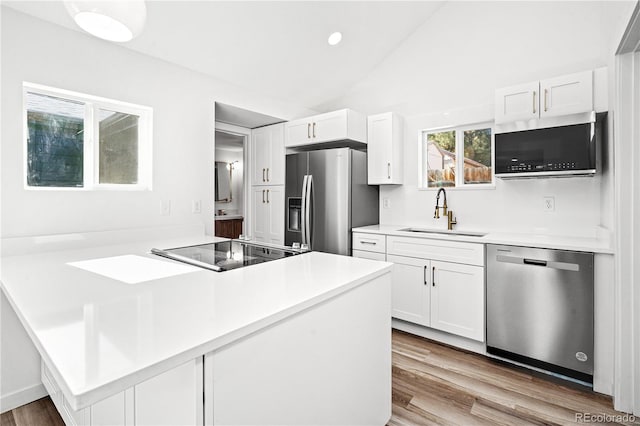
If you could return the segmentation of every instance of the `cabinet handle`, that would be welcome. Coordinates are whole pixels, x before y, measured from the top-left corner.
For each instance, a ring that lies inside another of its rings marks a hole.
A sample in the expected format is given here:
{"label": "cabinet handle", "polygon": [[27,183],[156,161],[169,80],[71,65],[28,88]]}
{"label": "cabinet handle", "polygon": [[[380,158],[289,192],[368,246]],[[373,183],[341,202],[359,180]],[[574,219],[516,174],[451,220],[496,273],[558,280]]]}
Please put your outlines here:
{"label": "cabinet handle", "polygon": [[316,124],[314,121],[313,126],[313,134],[312,132],[313,138],[316,138]]}
{"label": "cabinet handle", "polygon": [[548,89],[545,89],[544,92],[544,110],[546,113],[548,109],[547,107]]}
{"label": "cabinet handle", "polygon": [[265,203],[265,190],[262,190],[262,202]]}
{"label": "cabinet handle", "polygon": [[360,241],[361,244],[365,244],[374,245],[378,244],[376,242],[366,241]]}
{"label": "cabinet handle", "polygon": [[269,199],[269,190],[266,190],[266,194],[267,196],[266,200],[268,200],[265,202],[269,203],[270,202]]}
{"label": "cabinet handle", "polygon": [[266,171],[266,181],[268,182],[270,181],[269,176],[269,168],[267,168]]}
{"label": "cabinet handle", "polygon": [[265,182],[265,168],[263,168],[262,171],[262,181]]}
{"label": "cabinet handle", "polygon": [[427,285],[427,276],[426,278],[427,272],[427,267],[425,264],[423,274],[424,285]]}
{"label": "cabinet handle", "polygon": [[389,161],[387,164],[388,172],[388,179],[392,178],[390,176],[390,169],[391,165]]}
{"label": "cabinet handle", "polygon": [[536,92],[534,89],[533,94],[533,114],[536,114]]}
{"label": "cabinet handle", "polygon": [[310,132],[311,123],[308,123],[308,139],[312,138],[311,137]]}
{"label": "cabinet handle", "polygon": [[435,267],[432,267],[432,285],[434,288],[436,284],[435,281]]}

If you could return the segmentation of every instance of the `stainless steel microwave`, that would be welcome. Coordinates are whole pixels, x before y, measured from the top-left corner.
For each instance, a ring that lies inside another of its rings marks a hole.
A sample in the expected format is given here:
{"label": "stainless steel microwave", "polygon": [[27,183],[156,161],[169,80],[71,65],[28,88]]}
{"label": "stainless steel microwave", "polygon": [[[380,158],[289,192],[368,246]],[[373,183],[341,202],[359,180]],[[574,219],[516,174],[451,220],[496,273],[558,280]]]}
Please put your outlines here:
{"label": "stainless steel microwave", "polygon": [[597,171],[597,156],[605,131],[606,113],[592,114],[592,120],[584,123],[536,129],[495,134],[495,176],[504,179],[546,177],[593,176]]}

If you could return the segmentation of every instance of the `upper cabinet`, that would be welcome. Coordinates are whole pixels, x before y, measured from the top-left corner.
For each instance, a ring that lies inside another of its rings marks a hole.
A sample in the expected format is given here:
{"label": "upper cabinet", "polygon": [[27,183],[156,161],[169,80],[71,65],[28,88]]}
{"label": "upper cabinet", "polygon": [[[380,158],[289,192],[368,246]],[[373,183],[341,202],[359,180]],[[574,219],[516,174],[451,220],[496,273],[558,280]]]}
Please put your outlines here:
{"label": "upper cabinet", "polygon": [[578,73],[497,89],[495,93],[495,120],[496,124],[541,118],[567,115],[592,111],[594,106],[593,95],[593,70]]}
{"label": "upper cabinet", "polygon": [[381,114],[369,116],[367,120],[368,140],[367,150],[368,152],[368,184],[372,185],[387,184],[403,184],[403,122],[402,118],[390,112]]}
{"label": "upper cabinet", "polygon": [[251,181],[252,185],[284,185],[285,175],[284,129],[286,125],[283,123],[263,127],[252,130],[251,153]]}
{"label": "upper cabinet", "polygon": [[367,143],[367,125],[365,116],[349,109],[344,109],[289,122],[285,124],[285,147],[299,147],[312,144],[345,140],[349,140],[363,143]]}
{"label": "upper cabinet", "polygon": [[540,117],[547,117],[572,114],[576,113],[593,111],[593,71],[586,71],[584,72],[543,80],[540,81]]}

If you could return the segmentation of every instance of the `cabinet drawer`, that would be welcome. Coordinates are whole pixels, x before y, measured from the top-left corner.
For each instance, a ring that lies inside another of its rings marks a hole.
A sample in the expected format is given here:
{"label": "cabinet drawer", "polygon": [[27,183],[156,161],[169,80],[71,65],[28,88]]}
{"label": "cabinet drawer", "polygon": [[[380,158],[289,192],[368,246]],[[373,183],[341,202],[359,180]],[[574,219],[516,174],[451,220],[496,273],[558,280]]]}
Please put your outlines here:
{"label": "cabinet drawer", "polygon": [[484,266],[484,244],[461,242],[423,238],[389,236],[387,243],[388,247],[387,254],[391,255],[404,256],[459,263],[481,266]]}
{"label": "cabinet drawer", "polygon": [[352,250],[360,250],[372,252],[385,253],[386,249],[386,236],[384,235],[373,234],[363,233],[353,233],[353,243]]}
{"label": "cabinet drawer", "polygon": [[352,257],[363,258],[373,260],[385,261],[387,256],[383,253],[357,250],[353,250],[352,255]]}

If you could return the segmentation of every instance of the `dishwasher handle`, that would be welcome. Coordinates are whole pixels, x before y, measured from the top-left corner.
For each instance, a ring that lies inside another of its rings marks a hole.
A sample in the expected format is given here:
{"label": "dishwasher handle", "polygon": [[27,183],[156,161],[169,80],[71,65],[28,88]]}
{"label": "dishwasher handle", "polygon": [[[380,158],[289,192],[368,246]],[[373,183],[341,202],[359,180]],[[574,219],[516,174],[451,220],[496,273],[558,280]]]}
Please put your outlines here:
{"label": "dishwasher handle", "polygon": [[535,259],[520,257],[501,255],[496,255],[496,262],[510,263],[518,265],[527,265],[538,266],[547,268],[565,270],[575,272],[580,272],[580,265],[576,263],[572,263],[556,261],[550,261]]}
{"label": "dishwasher handle", "polygon": [[541,260],[524,258],[523,261],[524,264],[540,266],[546,267],[547,265],[547,261]]}

